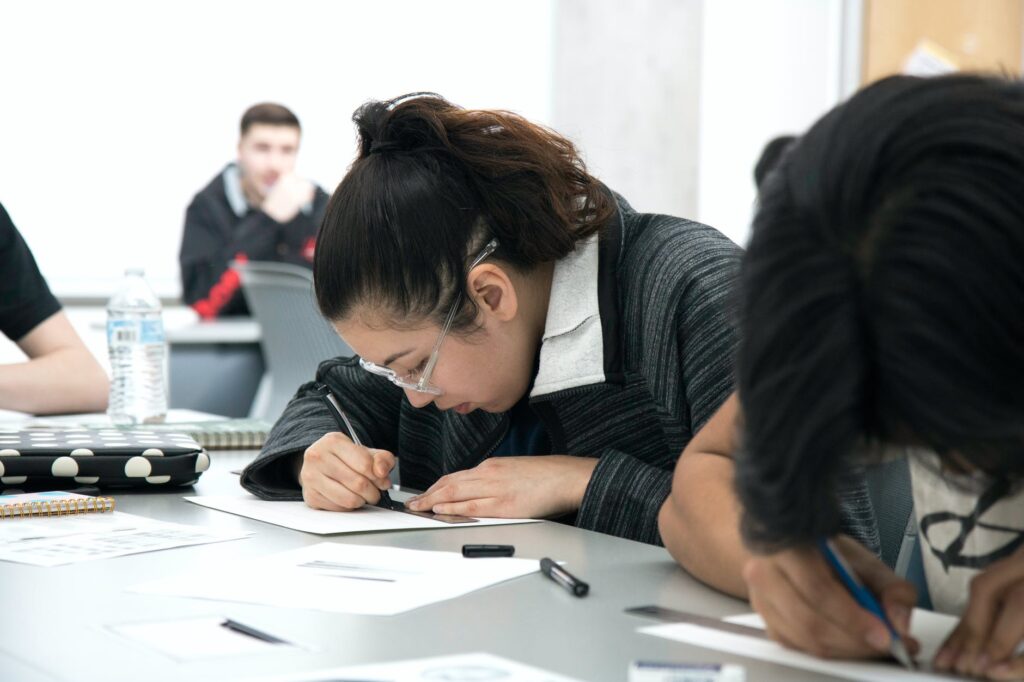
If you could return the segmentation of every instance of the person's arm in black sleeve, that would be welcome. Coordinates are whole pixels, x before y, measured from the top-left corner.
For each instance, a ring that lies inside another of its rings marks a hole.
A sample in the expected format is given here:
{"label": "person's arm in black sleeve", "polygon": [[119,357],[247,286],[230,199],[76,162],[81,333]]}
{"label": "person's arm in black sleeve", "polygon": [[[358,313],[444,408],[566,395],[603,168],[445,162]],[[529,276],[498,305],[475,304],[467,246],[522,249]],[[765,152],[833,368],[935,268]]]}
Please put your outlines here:
{"label": "person's arm in black sleeve", "polygon": [[295,463],[305,450],[324,435],[331,432],[346,433],[344,427],[338,423],[317,391],[318,383],[324,383],[330,388],[364,444],[377,448],[394,451],[397,445],[400,407],[404,397],[402,391],[382,378],[373,375],[358,367],[358,357],[329,359],[319,366],[316,381],[305,384],[300,388],[274,426],[258,457],[244,469],[240,484],[250,492],[264,499],[287,500],[302,500],[302,491],[295,474]]}
{"label": "person's arm in black sleeve", "polygon": [[95,412],[106,408],[108,389],[106,373],[75,331],[44,279],[28,246],[11,221],[4,208],[0,205],[0,302],[0,330],[15,342],[28,360],[0,365],[0,409],[37,413]]}
{"label": "person's arm in black sleeve", "polygon": [[239,277],[229,266],[231,260],[274,260],[280,225],[261,211],[251,210],[240,222],[227,206],[219,206],[204,196],[199,194],[187,209],[179,262],[181,270],[183,299],[205,319],[213,318],[233,307],[236,299],[241,297]]}

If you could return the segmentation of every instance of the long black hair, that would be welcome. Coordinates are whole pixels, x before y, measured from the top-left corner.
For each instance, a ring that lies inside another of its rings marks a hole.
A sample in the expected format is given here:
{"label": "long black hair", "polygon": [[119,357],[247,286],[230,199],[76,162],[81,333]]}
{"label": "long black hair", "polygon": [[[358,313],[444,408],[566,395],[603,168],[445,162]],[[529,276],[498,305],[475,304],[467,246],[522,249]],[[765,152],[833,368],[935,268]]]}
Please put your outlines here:
{"label": "long black hair", "polygon": [[738,359],[739,387],[744,423],[737,469],[737,489],[744,506],[744,535],[753,546],[778,546],[809,541],[839,528],[836,486],[855,454],[871,443],[900,443],[931,448],[950,466],[980,470],[997,477],[1020,478],[1024,473],[1024,85],[1015,80],[971,75],[930,78],[894,77],[872,85],[826,115],[788,150],[779,167],[766,177],[742,274],[742,339]]}
{"label": "long black hair", "polygon": [[[356,306],[367,306],[397,326],[412,326],[430,321],[441,323],[456,297],[465,293],[465,271],[469,261],[493,238],[500,242],[494,257],[523,271],[560,259],[572,251],[577,242],[597,232],[615,210],[608,191],[588,173],[572,142],[511,112],[462,109],[431,93],[414,93],[386,101],[370,101],[358,109],[353,117],[359,132],[358,156],[331,198],[318,238],[314,267],[316,295],[321,311],[329,320],[344,320]],[[476,311],[469,296],[463,295],[463,304],[452,330],[464,330],[473,324]]]}

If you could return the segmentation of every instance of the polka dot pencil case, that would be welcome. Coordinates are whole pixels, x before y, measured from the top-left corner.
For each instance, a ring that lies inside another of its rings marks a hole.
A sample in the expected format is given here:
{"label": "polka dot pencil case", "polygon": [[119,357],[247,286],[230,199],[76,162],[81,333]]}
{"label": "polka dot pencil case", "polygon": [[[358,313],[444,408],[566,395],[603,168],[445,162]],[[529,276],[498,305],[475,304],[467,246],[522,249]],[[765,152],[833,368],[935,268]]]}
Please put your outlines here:
{"label": "polka dot pencil case", "polygon": [[79,484],[108,488],[135,488],[191,485],[210,465],[209,455],[195,440],[186,434],[153,432],[140,428],[136,430],[75,428],[71,429],[0,429],[0,483],[4,487],[36,489],[68,488]]}

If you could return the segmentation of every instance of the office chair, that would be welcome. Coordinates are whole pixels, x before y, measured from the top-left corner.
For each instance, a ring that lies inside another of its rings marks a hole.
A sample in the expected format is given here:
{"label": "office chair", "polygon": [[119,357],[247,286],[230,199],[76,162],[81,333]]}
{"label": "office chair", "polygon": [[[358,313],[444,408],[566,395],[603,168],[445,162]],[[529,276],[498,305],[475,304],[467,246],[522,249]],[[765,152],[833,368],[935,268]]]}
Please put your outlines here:
{"label": "office chair", "polygon": [[267,373],[254,401],[250,416],[275,422],[300,385],[314,379],[320,361],[339,356],[351,356],[353,352],[321,315],[315,303],[312,271],[296,265],[271,262],[234,262],[232,266],[238,271],[251,312],[262,328],[260,342],[267,368]]}
{"label": "office chair", "polygon": [[882,560],[900,575],[905,576],[918,539],[909,468],[907,456],[903,454],[868,467],[866,474],[866,483],[875,513],[879,533],[881,556]]}

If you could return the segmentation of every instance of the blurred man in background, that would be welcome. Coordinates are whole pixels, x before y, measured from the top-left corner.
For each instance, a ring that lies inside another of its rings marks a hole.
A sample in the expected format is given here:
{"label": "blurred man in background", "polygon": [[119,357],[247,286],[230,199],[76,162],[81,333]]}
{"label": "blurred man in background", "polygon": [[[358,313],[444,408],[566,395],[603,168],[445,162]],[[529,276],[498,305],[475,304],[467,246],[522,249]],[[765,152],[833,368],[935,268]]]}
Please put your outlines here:
{"label": "blurred man in background", "polygon": [[262,103],[250,107],[241,119],[237,161],[230,164],[194,197],[187,210],[179,259],[184,300],[204,319],[233,315],[248,315],[248,307],[241,290],[238,273],[230,267],[231,261],[276,261],[312,267],[317,232],[329,198],[322,188],[294,173],[301,134],[300,120],[290,110],[280,104]]}

